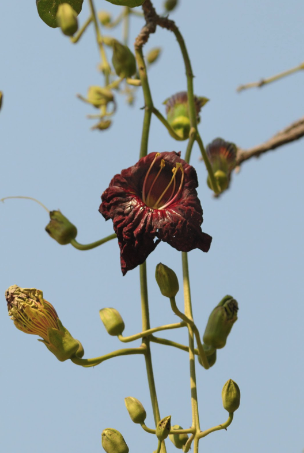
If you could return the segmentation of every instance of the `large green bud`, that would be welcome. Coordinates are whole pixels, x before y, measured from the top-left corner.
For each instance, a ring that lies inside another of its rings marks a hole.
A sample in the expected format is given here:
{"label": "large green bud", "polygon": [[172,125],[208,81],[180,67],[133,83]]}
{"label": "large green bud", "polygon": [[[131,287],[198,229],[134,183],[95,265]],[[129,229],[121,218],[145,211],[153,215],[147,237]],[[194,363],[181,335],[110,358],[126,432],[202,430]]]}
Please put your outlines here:
{"label": "large green bud", "polygon": [[167,416],[158,422],[156,429],[156,434],[157,438],[161,441],[165,440],[168,436],[170,432],[171,426],[171,416]]}
{"label": "large green bud", "polygon": [[[171,434],[170,433],[169,438],[176,448],[180,449],[184,448],[183,447],[186,443],[188,439],[188,435],[185,433],[183,434]],[[172,430],[179,430],[183,429],[182,427],[178,425],[174,425],[173,427],[172,425]]]}
{"label": "large green bud", "polygon": [[112,308],[104,308],[99,311],[100,317],[109,335],[113,336],[117,336],[122,334],[125,328],[125,325],[123,320],[120,314],[116,309]]}
{"label": "large green bud", "polygon": [[237,384],[231,379],[229,379],[225,384],[222,390],[222,395],[223,407],[230,413],[232,413],[238,409],[240,405],[240,396],[241,398],[240,390]]}
{"label": "large green bud", "polygon": [[113,4],[121,6],[127,6],[131,8],[137,7],[142,5],[143,4],[145,0],[105,0]]}
{"label": "large green bud", "polygon": [[111,428],[104,429],[101,436],[102,440],[102,446],[106,453],[128,453],[129,449],[122,435],[119,431],[116,430]]}
{"label": "large green bud", "polygon": [[58,25],[61,29],[64,34],[68,36],[73,36],[76,32],[78,29],[78,25],[77,14],[70,4],[66,3],[63,3],[59,5],[56,16],[57,23]]}
{"label": "large green bud", "polygon": [[56,211],[50,211],[50,221],[48,225],[47,225],[45,229],[50,236],[54,239],[61,245],[65,245],[69,244],[72,240],[76,238],[77,234],[77,228],[58,210]]}
{"label": "large green bud", "polygon": [[146,412],[141,402],[137,399],[133,397],[126,397],[125,400],[125,404],[129,414],[133,422],[137,424],[143,424],[146,418]]}
{"label": "large green bud", "polygon": [[116,40],[113,40],[112,44],[113,50],[112,63],[116,73],[119,77],[123,77],[128,78],[135,74],[136,70],[136,61],[134,56],[130,49]]}
{"label": "large green bud", "polygon": [[227,295],[221,301],[214,309],[211,313],[209,317],[205,331],[203,337],[203,342],[207,345],[213,347],[211,348],[219,349],[223,348],[226,344],[227,338],[231,330],[233,325],[237,319],[238,304],[236,300],[231,296]]}
{"label": "large green bud", "polygon": [[165,297],[171,298],[175,297],[179,289],[179,285],[177,277],[174,271],[165,265],[159,263],[156,267],[155,277],[161,292]]}

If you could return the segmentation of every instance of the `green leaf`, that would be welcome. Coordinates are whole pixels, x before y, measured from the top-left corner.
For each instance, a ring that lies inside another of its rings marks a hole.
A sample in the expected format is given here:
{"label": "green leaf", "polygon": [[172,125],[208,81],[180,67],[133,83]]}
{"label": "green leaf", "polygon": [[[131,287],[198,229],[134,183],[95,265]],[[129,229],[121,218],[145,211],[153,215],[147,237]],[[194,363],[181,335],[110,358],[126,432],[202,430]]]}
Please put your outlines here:
{"label": "green leaf", "polygon": [[56,18],[57,11],[60,4],[66,3],[70,4],[77,14],[81,12],[83,0],[36,0],[36,4],[39,16],[47,25],[53,28],[57,28],[58,26]]}

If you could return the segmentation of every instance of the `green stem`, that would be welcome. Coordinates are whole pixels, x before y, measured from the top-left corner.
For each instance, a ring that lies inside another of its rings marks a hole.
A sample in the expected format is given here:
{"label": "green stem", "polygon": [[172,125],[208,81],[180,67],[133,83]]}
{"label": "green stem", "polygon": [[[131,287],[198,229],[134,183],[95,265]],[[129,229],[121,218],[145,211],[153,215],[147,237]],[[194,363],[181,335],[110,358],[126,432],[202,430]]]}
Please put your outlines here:
{"label": "green stem", "polygon": [[196,135],[196,140],[199,146],[201,153],[203,159],[209,176],[213,191],[217,194],[221,192],[220,191],[218,187],[217,182],[214,176],[213,170],[210,162],[208,158],[201,138],[198,132]]}
{"label": "green stem", "polygon": [[85,32],[87,28],[91,23],[93,19],[91,15],[83,25],[75,36],[70,38],[70,40],[73,44],[77,43],[82,36],[84,32]]}
{"label": "green stem", "polygon": [[114,232],[114,234],[108,236],[102,239],[92,243],[88,244],[82,244],[78,243],[75,239],[71,240],[71,245],[77,249],[80,250],[89,250],[99,246],[113,239],[117,238],[117,236]]}
{"label": "green stem", "polygon": [[117,350],[105,355],[96,358],[88,359],[83,359],[75,357],[71,358],[70,360],[77,365],[85,367],[92,367],[98,365],[103,362],[112,358],[121,356],[130,355],[142,354],[146,354],[147,350],[146,346],[144,345],[139,346],[141,347],[135,348],[130,348]]}
{"label": "green stem", "polygon": [[188,164],[190,161],[190,159],[193,146],[196,139],[196,136],[197,132],[195,128],[191,128],[190,131],[189,138],[185,155],[185,160]]}
{"label": "green stem", "polygon": [[129,30],[129,7],[125,6],[123,14],[124,14],[123,27],[123,39],[124,45],[128,46]]}
{"label": "green stem", "polygon": [[266,79],[262,79],[261,81],[257,82],[249,83],[238,87],[237,90],[239,92],[246,89],[256,87],[261,87],[265,85],[278,80],[282,78],[304,69],[304,62],[299,65],[295,67],[268,78]]}
{"label": "green stem", "polygon": [[145,431],[150,434],[154,434],[154,435],[156,434],[156,430],[154,429],[148,428],[144,423],[142,424],[141,425],[141,426],[144,430]]}
{"label": "green stem", "polygon": [[186,323],[182,322],[179,323],[171,324],[153,328],[128,337],[123,337],[122,335],[118,335],[119,340],[123,342],[129,342],[134,341],[140,338],[148,336],[155,332],[180,328],[186,326]]}
{"label": "green stem", "polygon": [[191,63],[189,56],[183,37],[180,32],[176,25],[175,25],[172,30],[175,36],[180,47],[184,62],[187,81],[187,87],[188,101],[189,111],[190,123],[191,127],[197,129],[197,116],[194,98],[193,81],[193,77],[194,79]]}
{"label": "green stem", "polygon": [[[143,338],[143,344],[147,347],[145,357],[147,374],[150,394],[154,418],[156,427],[160,419],[160,415],[156,391],[153,369],[150,345],[150,341],[149,337]],[[146,269],[146,262],[140,265],[140,283],[141,299],[142,321],[142,327],[143,331],[151,329],[150,328],[149,310],[148,299],[147,278]],[[162,445],[162,453],[166,453],[165,442]]]}
{"label": "green stem", "polygon": [[94,5],[93,0],[88,0],[91,13],[94,25],[97,43],[100,51],[102,65],[102,69],[105,76],[105,85],[109,85],[109,77],[111,72],[111,68],[108,62],[106,53],[103,44],[102,36],[99,28],[98,21]]}
{"label": "green stem", "polygon": [[117,17],[114,21],[104,25],[105,28],[113,28],[117,26],[121,22],[125,15],[125,11],[122,11]]}
{"label": "green stem", "polygon": [[202,438],[213,432],[224,429],[228,429],[226,428],[232,423],[233,419],[233,413],[229,413],[229,416],[226,422],[222,424],[204,431],[199,433],[198,436],[198,438]]}
{"label": "green stem", "polygon": [[148,80],[146,65],[143,56],[142,47],[135,47],[135,54],[140,78],[142,86],[145,104],[145,111],[143,124],[141,145],[140,150],[140,158],[146,156],[148,152],[148,143],[150,126],[153,106],[153,102]]}
{"label": "green stem", "polygon": [[160,453],[162,444],[162,441],[158,440],[158,444],[157,449],[155,452],[152,453]]}
{"label": "green stem", "polygon": [[[150,338],[151,341],[156,343],[174,347],[184,351],[187,352],[189,352],[189,347],[169,340],[157,337],[156,337],[152,335]],[[198,349],[194,349],[194,353],[197,355],[199,355]]]}
{"label": "green stem", "polygon": [[[180,311],[176,305],[175,298],[170,298],[171,307],[174,313],[187,323],[187,324],[191,329],[195,336],[197,343],[200,357],[203,365],[205,369],[209,369],[209,366],[205,350],[204,349],[200,339],[200,335],[198,330],[192,318],[192,314],[190,315],[191,317],[186,316]],[[190,307],[191,309],[191,304]]]}
{"label": "green stem", "polygon": [[[197,388],[196,381],[195,361],[194,352],[194,336],[192,328],[189,324],[188,326],[189,332],[189,350],[190,372],[191,403],[192,413],[192,425],[195,429],[194,441],[195,440],[200,429],[198,406]],[[193,321],[192,308],[191,301],[190,284],[188,262],[188,257],[186,252],[182,252],[183,285],[184,291],[184,295],[185,315]],[[198,453],[198,443],[194,442],[194,453]]]}
{"label": "green stem", "polygon": [[154,107],[152,109],[152,113],[156,114],[155,115],[167,129],[171,137],[179,141],[183,141],[185,140],[178,135],[177,135],[173,128],[171,126],[161,113],[159,110]]}

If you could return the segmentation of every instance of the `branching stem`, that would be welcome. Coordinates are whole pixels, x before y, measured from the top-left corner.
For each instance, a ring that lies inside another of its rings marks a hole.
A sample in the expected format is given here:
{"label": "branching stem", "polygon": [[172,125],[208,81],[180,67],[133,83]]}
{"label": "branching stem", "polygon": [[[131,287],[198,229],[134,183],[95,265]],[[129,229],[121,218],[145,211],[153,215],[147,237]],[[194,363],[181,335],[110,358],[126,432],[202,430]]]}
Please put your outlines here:
{"label": "branching stem", "polygon": [[153,328],[150,329],[131,336],[125,337],[121,335],[118,336],[119,340],[126,343],[127,342],[131,342],[137,340],[137,339],[149,336],[154,333],[159,331],[175,329],[187,326],[185,322],[181,322],[179,323],[171,324]]}

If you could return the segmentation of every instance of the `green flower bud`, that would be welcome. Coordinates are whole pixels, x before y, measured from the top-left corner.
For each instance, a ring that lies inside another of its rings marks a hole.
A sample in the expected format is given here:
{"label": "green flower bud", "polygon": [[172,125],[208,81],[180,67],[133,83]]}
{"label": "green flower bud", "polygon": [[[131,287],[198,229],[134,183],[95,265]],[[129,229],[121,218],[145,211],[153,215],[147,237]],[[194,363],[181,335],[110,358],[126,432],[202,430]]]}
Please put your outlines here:
{"label": "green flower bud", "polygon": [[156,434],[157,438],[161,441],[165,440],[168,436],[170,432],[171,426],[171,416],[167,416],[158,422],[156,429]]}
{"label": "green flower bud", "polygon": [[[217,170],[214,174],[215,178],[217,182],[221,192],[225,191],[228,188],[229,184],[229,174],[227,174],[223,171],[221,170]],[[207,184],[210,189],[213,190],[212,187],[209,175],[207,179]]]}
{"label": "green flower bud", "polygon": [[127,6],[131,8],[140,6],[143,4],[144,0],[106,0],[109,2],[116,5],[123,6]]}
{"label": "green flower bud", "polygon": [[143,424],[146,418],[146,412],[141,402],[137,399],[133,397],[129,397],[125,398],[125,404],[131,418],[134,423],[139,424]]}
{"label": "green flower bud", "polygon": [[111,428],[104,429],[101,436],[102,440],[102,446],[106,453],[128,453],[129,449],[122,435],[119,431],[116,430]]}
{"label": "green flower bud", "polygon": [[63,245],[70,244],[71,240],[76,238],[77,234],[77,228],[58,210],[56,211],[50,211],[50,221],[48,225],[47,225],[45,229],[49,235],[59,243],[59,244]]}
{"label": "green flower bud", "polygon": [[[180,137],[184,140],[189,139],[190,125],[190,121],[188,101],[188,97],[187,92],[180,92],[163,101],[166,106],[167,120],[171,126]],[[197,120],[199,123],[200,119],[199,115],[201,108],[210,100],[204,97],[199,97],[195,96],[194,98]]]}
{"label": "green flower bud", "polygon": [[1,110],[3,102],[3,93],[4,92],[0,91],[0,110]]}
{"label": "green flower bud", "polygon": [[77,14],[69,3],[63,3],[59,5],[56,16],[57,23],[58,25],[61,29],[64,34],[68,36],[73,36],[76,32],[78,29],[78,25]]}
{"label": "green flower bud", "polygon": [[226,295],[221,301],[214,309],[211,313],[209,317],[205,331],[203,337],[203,342],[208,345],[216,349],[220,349],[224,347],[226,343],[229,334],[231,330],[233,325],[237,319],[238,304],[236,300],[231,297],[233,296]]}
{"label": "green flower bud", "polygon": [[169,12],[175,9],[178,4],[178,0],[166,0],[164,3],[164,7],[167,12]]}
{"label": "green flower bud", "polygon": [[116,309],[112,308],[104,308],[99,311],[100,317],[109,335],[116,336],[121,335],[125,329],[125,325],[123,320],[120,314]]}
{"label": "green flower bud", "polygon": [[156,267],[155,277],[158,285],[162,294],[166,297],[172,298],[176,296],[176,295],[179,290],[179,285],[177,277],[174,271],[165,265],[159,263]]}
{"label": "green flower bud", "polygon": [[[171,434],[170,433],[169,438],[176,448],[180,449],[184,448],[183,447],[186,443],[188,439],[188,435],[185,433],[183,434]],[[182,427],[178,425],[174,425],[173,427],[172,425],[172,430],[178,430],[183,429]]]}
{"label": "green flower bud", "polygon": [[111,102],[114,102],[114,96],[111,90],[107,88],[103,88],[98,86],[90,86],[88,90],[87,97],[87,101],[93,105],[94,107],[99,108],[106,105]]}
{"label": "green flower bud", "polygon": [[146,59],[148,64],[151,64],[155,62],[159,57],[162,49],[159,47],[158,47],[151,49],[148,53]]}
{"label": "green flower bud", "polygon": [[105,26],[112,22],[112,16],[109,12],[105,11],[99,11],[98,14],[98,18],[101,24]]}
{"label": "green flower bud", "polygon": [[[212,348],[212,347],[205,344],[203,344],[203,349],[205,350],[207,358],[208,363],[210,367],[210,368],[215,364],[217,356],[216,349]],[[203,366],[200,356],[198,356],[198,360],[201,365]]]}
{"label": "green flower bud", "polygon": [[223,407],[230,413],[232,413],[238,409],[240,405],[240,390],[237,384],[231,379],[229,379],[225,384],[222,390],[222,395]]}
{"label": "green flower bud", "polygon": [[37,335],[43,338],[43,340],[37,340],[44,343],[47,348],[54,354],[59,361],[63,361],[75,357],[80,358],[84,355],[84,351],[80,342],[72,337],[68,331],[62,324],[58,316],[54,307],[47,301],[43,299],[43,292],[34,288],[21,288],[16,285],[8,287],[5,295],[7,302],[9,315],[18,329],[25,333]]}
{"label": "green flower bud", "polygon": [[134,55],[128,47],[123,45],[119,41],[114,40],[113,45],[113,52],[112,63],[116,73],[119,77],[123,77],[128,78],[135,74],[136,70],[136,61]]}

